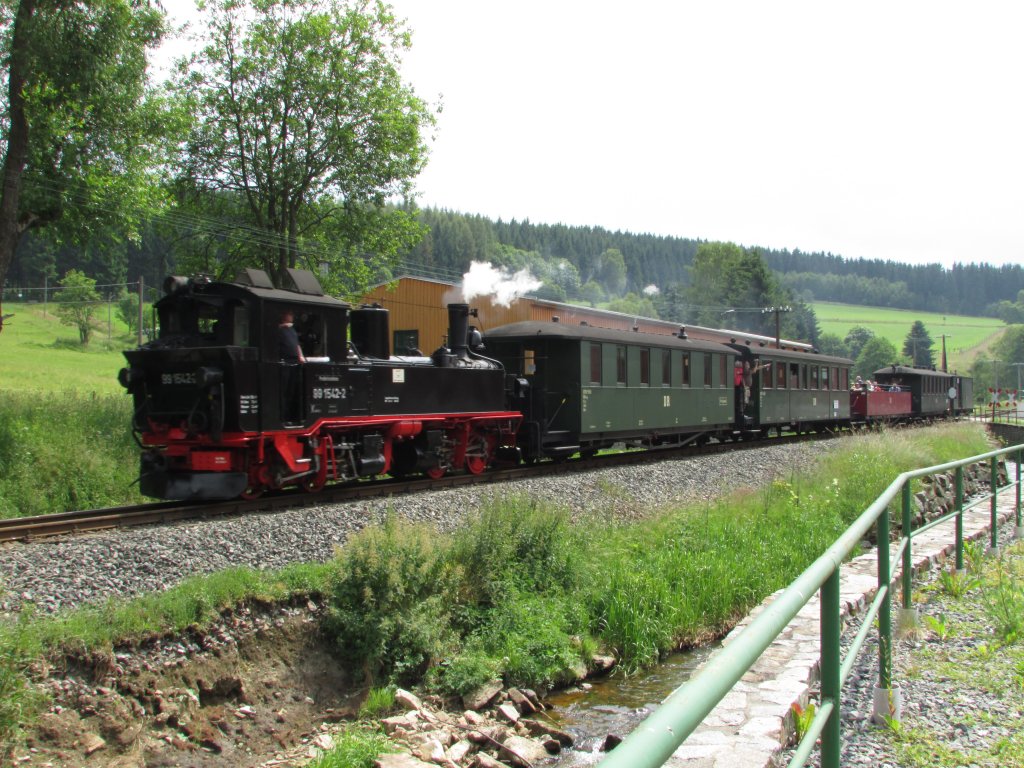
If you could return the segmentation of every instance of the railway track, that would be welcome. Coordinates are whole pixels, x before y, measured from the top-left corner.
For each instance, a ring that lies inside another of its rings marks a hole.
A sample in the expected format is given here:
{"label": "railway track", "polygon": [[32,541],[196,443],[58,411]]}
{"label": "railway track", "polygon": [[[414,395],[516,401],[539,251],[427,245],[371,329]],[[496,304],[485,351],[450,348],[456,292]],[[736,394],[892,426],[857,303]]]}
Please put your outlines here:
{"label": "railway track", "polygon": [[[525,465],[489,471],[478,475],[454,474],[437,479],[419,478],[411,480],[381,479],[326,487],[317,492],[286,491],[267,495],[258,499],[195,503],[181,502],[164,502],[68,512],[29,517],[0,519],[0,543],[30,540],[135,526],[168,524],[188,520],[280,511],[300,507],[342,503],[363,499],[403,495],[417,492],[507,481],[517,479],[697,456],[763,447],[767,441],[756,441],[712,443],[699,447],[671,447],[606,454],[590,458]],[[790,434],[771,439],[770,444],[776,445],[835,436]]]}

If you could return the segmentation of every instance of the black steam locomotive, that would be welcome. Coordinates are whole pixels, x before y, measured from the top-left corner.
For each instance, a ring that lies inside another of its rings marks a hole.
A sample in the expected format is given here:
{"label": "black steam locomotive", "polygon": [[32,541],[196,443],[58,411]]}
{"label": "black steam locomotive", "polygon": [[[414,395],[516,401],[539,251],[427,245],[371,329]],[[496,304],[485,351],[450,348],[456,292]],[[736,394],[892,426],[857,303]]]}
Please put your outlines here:
{"label": "black steam locomotive", "polygon": [[[167,278],[164,296],[155,305],[159,320],[159,338],[125,354],[130,366],[120,372],[120,381],[134,398],[134,426],[143,449],[140,472],[141,492],[150,497],[176,499],[254,498],[267,490],[296,485],[312,490],[330,482],[388,473],[399,476],[418,472],[436,478],[453,468],[479,474],[502,453],[514,454],[521,414],[506,409],[507,389],[516,385],[499,363],[480,354],[469,331],[467,304],[450,307],[450,346],[439,349],[430,357],[389,357],[387,312],[379,307],[356,308],[324,294],[316,278],[308,271],[289,270],[285,287],[275,287],[264,272],[248,268],[232,284],[199,279]],[[280,352],[281,320],[291,314],[305,363],[282,360]]]}

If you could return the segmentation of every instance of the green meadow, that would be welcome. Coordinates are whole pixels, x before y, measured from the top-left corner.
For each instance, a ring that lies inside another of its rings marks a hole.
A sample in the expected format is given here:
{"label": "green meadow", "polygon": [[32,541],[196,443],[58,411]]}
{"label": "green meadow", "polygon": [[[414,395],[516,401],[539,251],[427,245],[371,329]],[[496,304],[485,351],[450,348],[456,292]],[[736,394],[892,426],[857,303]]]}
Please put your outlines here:
{"label": "green meadow", "polygon": [[112,317],[108,339],[105,307],[101,314],[103,321],[87,347],[80,346],[77,328],[62,325],[50,305],[45,313],[41,304],[4,303],[3,312],[15,315],[6,321],[0,337],[0,518],[23,516],[141,502],[137,484],[138,449],[130,433],[132,402],[117,381],[117,372],[126,364],[121,351],[134,345],[125,327]]}
{"label": "green meadow", "polygon": [[0,398],[3,391],[50,393],[78,392],[83,394],[112,395],[125,394],[117,380],[118,371],[126,364],[121,350],[135,347],[136,341],[127,334],[127,328],[111,313],[108,336],[107,310],[104,305],[98,313],[97,327],[89,345],[83,348],[79,342],[77,329],[60,323],[51,303],[45,312],[42,304],[20,304],[5,301],[2,312],[15,315],[5,322],[0,338]]}
{"label": "green meadow", "polygon": [[901,310],[822,302],[811,303],[823,333],[832,333],[843,339],[854,326],[863,326],[891,342],[900,351],[914,321],[921,320],[935,344],[936,362],[941,354],[942,336],[946,335],[946,346],[950,369],[966,371],[975,357],[1000,336],[1007,326],[996,318],[976,317],[911,310]]}

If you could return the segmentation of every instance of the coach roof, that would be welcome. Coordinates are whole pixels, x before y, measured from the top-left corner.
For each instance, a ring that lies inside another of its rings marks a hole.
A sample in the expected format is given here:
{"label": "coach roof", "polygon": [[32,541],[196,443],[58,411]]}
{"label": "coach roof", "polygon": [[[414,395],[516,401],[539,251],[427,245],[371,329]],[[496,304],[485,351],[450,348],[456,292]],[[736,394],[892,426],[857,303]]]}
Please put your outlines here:
{"label": "coach roof", "polygon": [[596,327],[588,325],[574,325],[556,322],[524,321],[497,327],[485,332],[485,340],[527,340],[540,338],[585,341],[609,342],[617,344],[673,348],[712,352],[723,354],[734,354],[734,350],[725,345],[713,342],[683,338],[676,336]]}

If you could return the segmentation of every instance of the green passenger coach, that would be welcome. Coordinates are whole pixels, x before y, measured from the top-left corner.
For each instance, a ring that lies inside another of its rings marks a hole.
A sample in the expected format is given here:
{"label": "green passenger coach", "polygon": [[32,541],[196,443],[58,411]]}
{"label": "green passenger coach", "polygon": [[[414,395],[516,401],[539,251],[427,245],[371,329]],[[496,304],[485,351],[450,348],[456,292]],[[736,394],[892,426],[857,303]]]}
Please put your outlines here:
{"label": "green passenger coach", "polygon": [[733,367],[736,352],[728,346],[681,337],[545,322],[512,323],[486,332],[487,353],[505,364],[507,370],[521,371],[516,407],[525,415],[517,442],[526,459],[566,457],[576,452],[588,455],[621,441],[633,445],[680,445],[733,434],[735,417]]}
{"label": "green passenger coach", "polygon": [[850,359],[805,352],[765,348],[752,348],[735,343],[734,348],[741,363],[746,363],[752,373],[750,391],[745,403],[742,394],[737,394],[738,420],[744,429],[756,429],[764,435],[774,430],[780,434],[784,431],[807,432],[843,428],[850,420],[850,371],[853,363]]}

